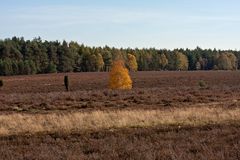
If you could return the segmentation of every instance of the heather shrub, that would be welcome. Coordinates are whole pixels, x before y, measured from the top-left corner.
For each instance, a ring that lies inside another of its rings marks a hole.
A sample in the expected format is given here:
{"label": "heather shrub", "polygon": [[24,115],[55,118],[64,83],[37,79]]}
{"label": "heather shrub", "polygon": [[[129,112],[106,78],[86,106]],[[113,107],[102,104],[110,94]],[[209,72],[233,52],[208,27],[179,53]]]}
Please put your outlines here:
{"label": "heather shrub", "polygon": [[205,81],[201,80],[198,82],[199,87],[202,88],[206,88],[207,87],[207,83]]}

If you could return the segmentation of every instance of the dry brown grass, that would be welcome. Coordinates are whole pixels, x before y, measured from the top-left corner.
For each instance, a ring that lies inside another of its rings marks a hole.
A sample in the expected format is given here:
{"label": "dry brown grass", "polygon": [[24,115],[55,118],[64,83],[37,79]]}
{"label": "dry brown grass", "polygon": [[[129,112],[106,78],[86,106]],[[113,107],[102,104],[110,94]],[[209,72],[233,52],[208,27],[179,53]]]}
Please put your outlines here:
{"label": "dry brown grass", "polygon": [[199,126],[211,124],[217,124],[234,123],[239,124],[240,120],[240,108],[231,109],[227,109],[203,107],[200,108],[195,107],[191,108],[183,108],[179,109],[177,108],[170,110],[128,110],[106,111],[81,112],[60,114],[55,113],[43,114],[20,114],[20,113],[5,115],[0,115],[0,136],[4,136],[24,134],[49,133],[69,133],[74,132],[89,131],[93,130],[96,131],[104,129],[126,128],[131,127],[147,127],[152,126],[167,125],[188,126],[188,125],[195,126]]}

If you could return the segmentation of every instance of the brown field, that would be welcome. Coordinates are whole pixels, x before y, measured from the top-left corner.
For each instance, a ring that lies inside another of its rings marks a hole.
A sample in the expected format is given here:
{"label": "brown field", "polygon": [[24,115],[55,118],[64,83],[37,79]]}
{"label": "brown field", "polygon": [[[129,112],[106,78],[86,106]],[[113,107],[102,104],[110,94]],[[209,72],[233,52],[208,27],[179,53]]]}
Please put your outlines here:
{"label": "brown field", "polygon": [[4,82],[4,87],[0,88],[0,159],[127,159],[163,159],[170,160],[180,159],[184,160],[199,159],[214,159],[218,160],[229,159],[240,159],[240,72],[234,71],[208,71],[204,72],[144,72],[132,73],[133,89],[128,91],[115,91],[107,89],[108,81],[108,73],[68,73],[70,80],[70,92],[64,92],[63,80],[64,74],[57,74],[26,76],[0,77]]}
{"label": "brown field", "polygon": [[[216,72],[211,71],[207,72],[144,72],[132,73],[134,90],[128,91],[113,91],[107,89],[108,83],[108,73],[76,73],[68,74],[70,78],[70,85],[71,92],[64,92],[63,79],[64,74],[58,74],[26,76],[2,77],[5,83],[4,87],[0,89],[0,113],[17,112],[28,112],[33,113],[59,111],[76,111],[116,109],[130,109],[137,108],[153,109],[177,107],[198,106],[205,106],[206,102],[209,106],[234,107],[240,103],[240,72],[230,72],[220,71]],[[199,87],[199,81],[203,80],[207,85],[203,87]]]}

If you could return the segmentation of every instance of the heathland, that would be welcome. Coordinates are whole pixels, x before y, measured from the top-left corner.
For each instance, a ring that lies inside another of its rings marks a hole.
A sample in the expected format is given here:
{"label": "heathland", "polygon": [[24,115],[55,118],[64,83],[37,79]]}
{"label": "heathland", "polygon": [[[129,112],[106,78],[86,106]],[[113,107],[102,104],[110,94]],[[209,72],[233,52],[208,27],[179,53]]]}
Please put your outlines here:
{"label": "heathland", "polygon": [[240,71],[194,71],[190,72],[178,71],[166,71],[164,72],[131,72],[133,86],[132,90],[108,90],[109,73],[102,72],[84,73],[68,73],[69,81],[69,92],[65,91],[63,82],[65,74],[46,74],[38,75],[1,77],[4,83],[0,90],[0,159],[101,159],[182,159],[186,160],[199,159],[234,160],[240,158],[240,82]]}

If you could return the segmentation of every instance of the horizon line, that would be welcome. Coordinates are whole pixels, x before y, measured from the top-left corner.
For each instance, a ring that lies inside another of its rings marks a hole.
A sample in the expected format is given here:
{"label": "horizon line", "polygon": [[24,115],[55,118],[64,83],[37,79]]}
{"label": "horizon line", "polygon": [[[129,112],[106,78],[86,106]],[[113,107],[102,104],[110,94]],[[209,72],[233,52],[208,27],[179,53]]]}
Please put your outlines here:
{"label": "horizon line", "polygon": [[65,41],[69,44],[71,42],[76,42],[80,45],[84,45],[85,47],[98,48],[102,48],[106,47],[118,49],[129,49],[133,50],[138,49],[148,49],[163,50],[167,50],[172,51],[180,49],[187,50],[194,50],[198,48],[202,49],[203,50],[208,50],[225,51],[240,51],[240,47],[238,50],[237,48],[233,49],[227,49],[215,47],[210,48],[204,47],[203,47],[200,45],[196,45],[196,47],[179,47],[169,48],[152,46],[148,47],[134,47],[126,46],[128,47],[120,46],[112,46],[107,44],[103,45],[90,45],[83,42],[81,42],[77,40],[69,40],[66,38],[61,39],[63,40],[55,39],[56,40],[51,39],[47,39],[43,38],[40,36],[38,36],[30,38],[26,38],[23,36],[11,36],[13,37],[4,38],[0,38],[0,41],[8,40],[9,39],[11,40],[15,37],[19,39],[23,38],[25,42],[26,41],[32,41],[39,38],[44,42],[44,41],[51,42],[58,42],[63,43],[63,41]]}

